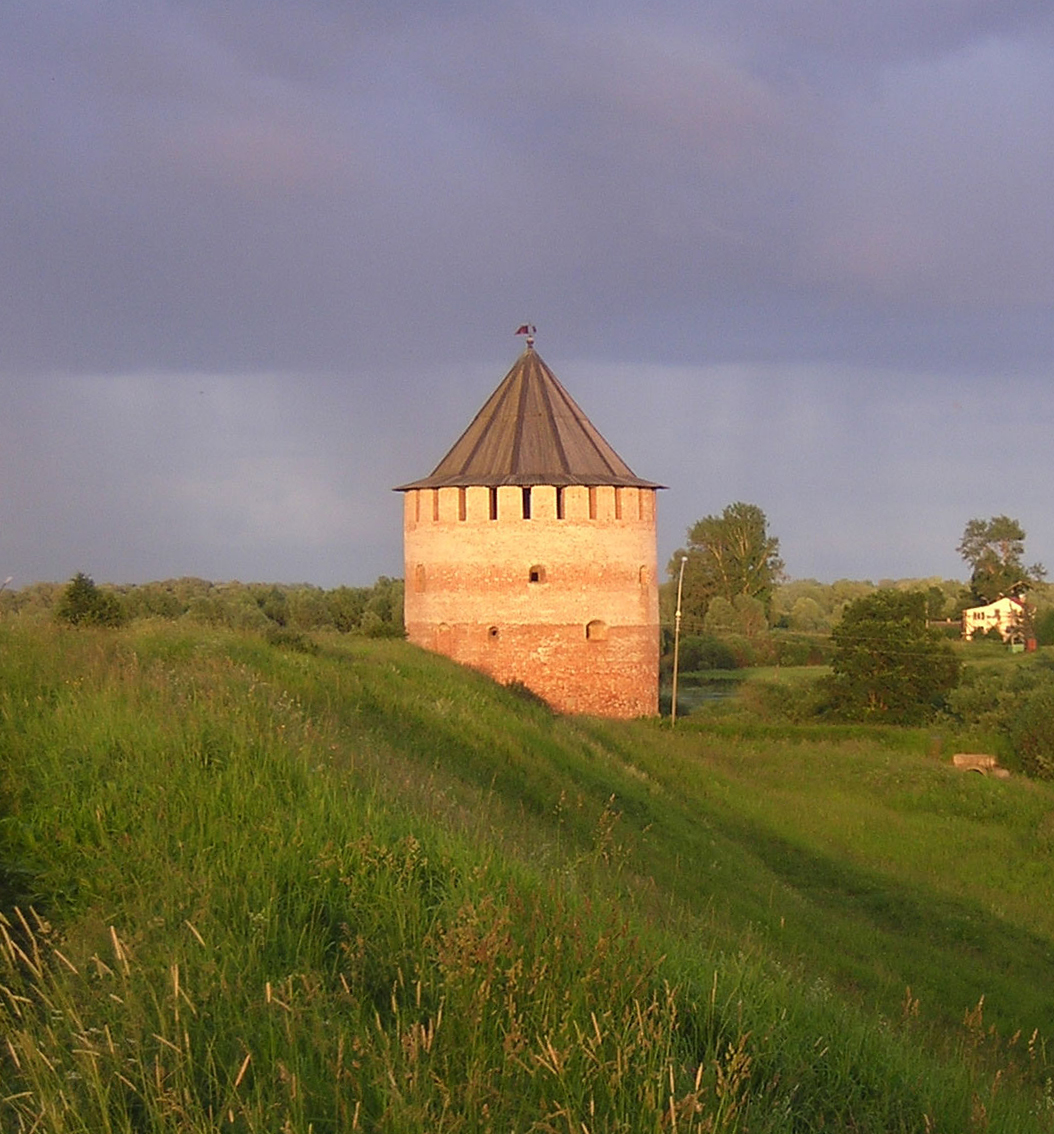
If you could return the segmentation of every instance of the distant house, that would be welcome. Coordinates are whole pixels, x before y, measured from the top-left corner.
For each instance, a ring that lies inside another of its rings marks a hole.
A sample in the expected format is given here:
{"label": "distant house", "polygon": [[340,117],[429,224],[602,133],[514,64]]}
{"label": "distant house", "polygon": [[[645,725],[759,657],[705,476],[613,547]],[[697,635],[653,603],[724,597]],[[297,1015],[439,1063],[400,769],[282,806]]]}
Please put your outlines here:
{"label": "distant house", "polygon": [[1029,619],[1029,611],[1024,601],[1015,597],[1002,596],[993,602],[985,605],[965,609],[962,613],[962,637],[966,640],[970,640],[978,633],[983,634],[993,628],[998,630],[1004,642],[1025,644]]}

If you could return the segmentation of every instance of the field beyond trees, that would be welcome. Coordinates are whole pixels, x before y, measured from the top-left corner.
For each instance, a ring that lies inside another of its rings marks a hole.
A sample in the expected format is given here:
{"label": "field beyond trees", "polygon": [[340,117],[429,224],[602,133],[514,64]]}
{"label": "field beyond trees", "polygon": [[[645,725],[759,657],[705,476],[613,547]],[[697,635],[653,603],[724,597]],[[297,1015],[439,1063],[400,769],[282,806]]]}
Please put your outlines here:
{"label": "field beyond trees", "polygon": [[1054,1030],[1054,789],[1042,782],[955,773],[941,739],[926,729],[772,723],[737,715],[621,723],[557,717],[534,699],[398,641],[320,631],[283,637],[208,623],[145,620],[115,628],[74,627],[9,615],[0,624],[0,1125],[10,1131],[618,1131],[1052,1131],[1054,1087],[1046,1043]]}

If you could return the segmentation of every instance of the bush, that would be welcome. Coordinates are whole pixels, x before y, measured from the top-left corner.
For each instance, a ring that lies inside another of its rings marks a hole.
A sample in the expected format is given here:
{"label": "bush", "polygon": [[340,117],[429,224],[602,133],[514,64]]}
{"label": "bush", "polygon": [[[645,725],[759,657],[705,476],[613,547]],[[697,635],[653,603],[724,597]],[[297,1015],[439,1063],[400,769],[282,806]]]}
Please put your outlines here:
{"label": "bush", "polygon": [[814,680],[794,684],[760,681],[751,681],[744,686],[741,696],[742,701],[755,715],[763,720],[783,720],[797,724],[811,723],[823,718],[830,711],[829,693],[822,681]]}
{"label": "bush", "polygon": [[1035,624],[1035,630],[1037,642],[1040,646],[1054,645],[1054,608],[1050,608],[1038,615]]}
{"label": "bush", "polygon": [[1011,741],[1024,771],[1028,774],[1043,779],[1054,779],[1054,684],[1045,684],[1034,689],[1017,708],[1010,731]]}
{"label": "bush", "polygon": [[882,589],[849,604],[832,635],[835,647],[832,677],[828,684],[835,711],[847,720],[872,720],[898,724],[920,724],[934,714],[959,683],[962,668],[949,643],[926,627],[926,594]]}
{"label": "bush", "polygon": [[689,672],[714,669],[727,670],[736,668],[736,657],[731,648],[717,637],[700,635],[686,637],[680,642],[679,667],[682,672]]}
{"label": "bush", "polygon": [[277,625],[271,625],[265,632],[265,638],[268,644],[280,648],[316,656],[320,651],[319,645],[304,633]]}
{"label": "bush", "polygon": [[72,625],[86,625],[117,626],[124,620],[120,603],[114,595],[100,590],[89,575],[79,571],[66,587],[56,612],[56,618]]}
{"label": "bush", "polygon": [[833,654],[833,643],[828,635],[773,635],[777,663],[784,666],[817,666],[830,664]]}

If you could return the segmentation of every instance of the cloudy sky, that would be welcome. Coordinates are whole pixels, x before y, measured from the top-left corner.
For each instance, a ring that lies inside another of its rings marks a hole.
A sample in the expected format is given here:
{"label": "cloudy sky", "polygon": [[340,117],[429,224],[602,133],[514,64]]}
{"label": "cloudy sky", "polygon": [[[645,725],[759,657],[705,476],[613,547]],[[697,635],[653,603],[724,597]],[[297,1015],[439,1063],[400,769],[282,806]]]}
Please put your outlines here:
{"label": "cloudy sky", "polygon": [[1050,437],[1054,408],[1054,12],[1048,0],[715,0],[678,3],[443,0],[41,0],[0,5],[0,571],[18,586],[86,571],[99,581],[134,582],[184,575],[336,585],[401,574],[401,501],[390,486],[428,474],[517,357],[519,324],[536,323],[538,351],[636,473],[670,486],[660,499],[660,559],[670,556],[692,521],[740,499],[763,507],[793,578],[966,577],[955,549],[967,519],[1008,512],[1027,528],[1027,558],[1054,564]]}

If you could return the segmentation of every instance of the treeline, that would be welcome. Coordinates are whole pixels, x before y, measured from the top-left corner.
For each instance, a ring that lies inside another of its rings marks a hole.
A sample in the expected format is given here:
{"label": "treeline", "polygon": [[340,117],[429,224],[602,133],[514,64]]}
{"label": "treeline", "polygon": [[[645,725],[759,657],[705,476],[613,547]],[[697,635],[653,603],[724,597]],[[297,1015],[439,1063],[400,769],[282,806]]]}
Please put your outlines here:
{"label": "treeline", "polygon": [[72,623],[116,624],[143,619],[186,620],[199,624],[265,631],[281,630],[296,633],[325,629],[376,637],[403,637],[403,580],[380,576],[372,586],[342,586],[329,590],[306,584],[214,582],[192,577],[131,585],[96,585],[89,575],[80,573],[67,583],[37,583],[15,591],[0,591],[0,614],[56,617]]}
{"label": "treeline", "polygon": [[[845,609],[855,601],[883,589],[926,594],[926,614],[931,623],[955,623],[947,628],[950,636],[957,636],[961,611],[976,601],[960,580],[933,578],[894,580],[839,580],[829,584],[812,579],[793,580],[774,585],[768,610],[761,600],[742,594],[731,600],[718,595],[710,599],[702,617],[686,607],[681,622],[684,637],[717,638],[731,643],[734,654],[754,658],[737,664],[770,664],[777,660],[787,664],[807,664],[779,656],[782,652],[800,655],[804,640],[828,636],[841,621]],[[1036,628],[1039,645],[1054,645],[1054,584],[1034,582],[1027,598],[1036,609]],[[663,646],[671,648],[676,600],[676,583],[673,579],[661,587],[662,623],[666,631]]]}
{"label": "treeline", "polygon": [[[878,582],[841,580],[828,585],[809,578],[787,582],[776,588],[773,603],[773,627],[804,633],[830,633],[840,622],[847,606],[858,599],[882,590],[921,591],[926,595],[926,616],[930,623],[951,622],[956,624],[950,632],[957,636],[962,611],[983,601],[975,596],[970,589],[957,580],[934,577],[924,579],[882,580]],[[1034,628],[1039,645],[1054,645],[1054,585],[1037,580],[1030,583],[1026,603],[1035,610]]]}
{"label": "treeline", "polygon": [[926,596],[926,616],[931,621],[958,620],[963,609],[975,603],[969,591],[960,580],[932,577],[923,579],[881,580],[877,583],[842,579],[828,585],[813,579],[792,580],[782,584],[775,590],[772,612],[774,626],[806,633],[829,633],[840,621],[845,610],[850,603],[881,590],[923,592]]}
{"label": "treeline", "polygon": [[[810,579],[788,581],[773,586],[768,609],[760,599],[741,594],[730,600],[722,596],[710,597],[703,617],[686,608],[681,622],[680,669],[685,674],[700,671],[774,665],[827,665],[831,660],[834,646],[830,636],[851,603],[882,590],[926,593],[927,617],[935,621],[954,620],[963,587],[959,581],[934,578],[878,581],[839,580],[829,584]],[[665,678],[671,672],[676,602],[676,584],[672,580],[661,587],[662,663]],[[958,636],[957,625],[946,628],[949,636]]]}

